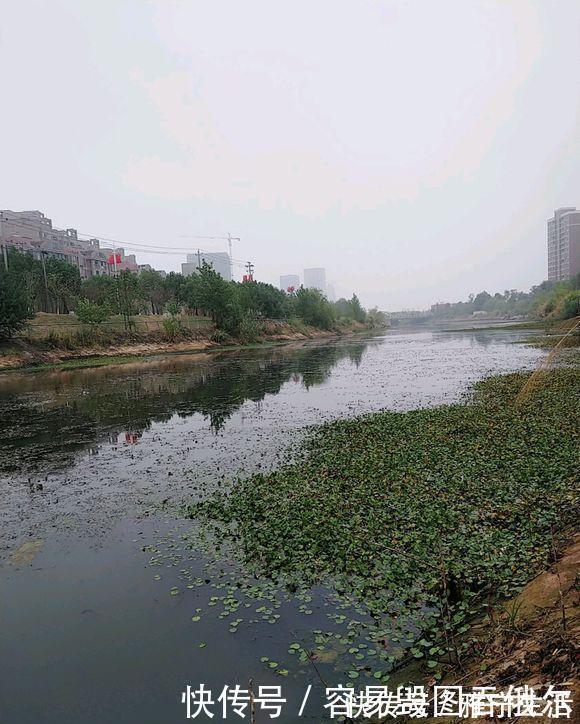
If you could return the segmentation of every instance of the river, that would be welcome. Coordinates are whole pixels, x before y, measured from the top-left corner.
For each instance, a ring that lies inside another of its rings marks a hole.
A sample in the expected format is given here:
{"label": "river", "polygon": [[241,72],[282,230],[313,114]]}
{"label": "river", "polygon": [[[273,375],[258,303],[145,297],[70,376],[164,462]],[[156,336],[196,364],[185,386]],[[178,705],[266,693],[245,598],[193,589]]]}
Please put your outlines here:
{"label": "river", "polygon": [[[235,595],[234,573],[241,565],[232,549],[212,559],[202,530],[180,515],[180,504],[227,486],[234,477],[278,466],[300,441],[305,425],[386,408],[400,410],[457,401],[466,393],[471,383],[489,374],[534,368],[544,353],[518,342],[527,332],[503,329],[468,332],[392,332],[370,337],[144,360],[116,367],[0,375],[0,720],[9,724],[104,724],[172,724],[186,719],[180,696],[186,685],[204,682],[216,700],[224,685],[282,685],[287,702],[278,721],[294,722],[308,683],[315,687],[301,719],[320,722],[322,681],[342,682],[340,660],[346,640],[339,620],[353,612],[322,587],[296,599],[261,580],[250,595]],[[307,641],[320,644],[317,667],[298,660],[290,645]],[[311,640],[314,629],[333,636],[333,645]],[[216,703],[214,721],[221,720],[221,704]],[[258,721],[269,720],[260,711]]]}

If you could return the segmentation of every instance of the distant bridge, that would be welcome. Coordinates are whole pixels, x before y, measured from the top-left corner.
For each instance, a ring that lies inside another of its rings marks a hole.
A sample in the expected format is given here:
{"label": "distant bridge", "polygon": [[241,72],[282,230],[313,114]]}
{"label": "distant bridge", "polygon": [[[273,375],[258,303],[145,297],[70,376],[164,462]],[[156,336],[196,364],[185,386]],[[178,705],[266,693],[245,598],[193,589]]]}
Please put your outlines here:
{"label": "distant bridge", "polygon": [[402,311],[386,312],[387,317],[392,321],[409,320],[425,320],[430,319],[432,315],[430,311],[413,310],[400,310]]}

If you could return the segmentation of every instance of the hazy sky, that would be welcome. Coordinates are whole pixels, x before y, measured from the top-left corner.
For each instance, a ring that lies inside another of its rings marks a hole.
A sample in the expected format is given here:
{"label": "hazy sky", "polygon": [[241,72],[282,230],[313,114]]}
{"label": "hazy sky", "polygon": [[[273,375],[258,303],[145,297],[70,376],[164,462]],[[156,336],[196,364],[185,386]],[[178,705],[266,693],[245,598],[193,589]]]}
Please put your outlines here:
{"label": "hazy sky", "polygon": [[[324,266],[339,295],[358,291],[363,303],[388,309],[424,307],[436,301],[463,298],[470,292],[528,287],[546,277],[545,220],[556,206],[580,205],[580,0],[205,0],[0,0],[0,208],[43,210],[57,226],[129,242],[181,247],[190,243],[182,235],[232,235],[242,237],[233,256],[255,263],[257,278],[277,284],[280,273],[301,273],[304,266]],[[139,253],[139,260],[167,270],[180,268],[184,255]],[[191,248],[226,249],[220,242],[191,241]]]}

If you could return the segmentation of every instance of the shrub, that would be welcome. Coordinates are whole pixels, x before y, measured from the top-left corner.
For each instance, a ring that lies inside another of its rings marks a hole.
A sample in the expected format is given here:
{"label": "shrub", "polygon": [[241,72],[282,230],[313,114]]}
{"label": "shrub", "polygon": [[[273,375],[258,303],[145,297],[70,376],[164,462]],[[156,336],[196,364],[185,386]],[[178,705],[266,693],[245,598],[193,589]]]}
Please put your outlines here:
{"label": "shrub", "polygon": [[237,335],[240,340],[244,343],[249,343],[256,342],[260,338],[261,326],[256,320],[248,316],[244,316],[238,326]]}
{"label": "shrub", "polygon": [[106,305],[98,304],[88,299],[82,299],[77,302],[75,313],[78,319],[81,323],[89,325],[93,331],[95,330],[109,318],[109,310]]}
{"label": "shrub", "polygon": [[580,291],[572,291],[564,296],[560,301],[556,310],[556,315],[562,319],[569,319],[580,315]]}
{"label": "shrub", "polygon": [[163,319],[162,323],[164,335],[165,338],[172,341],[181,336],[183,331],[181,323],[179,319],[174,316]]}
{"label": "shrub", "polygon": [[210,341],[220,344],[228,343],[231,339],[230,335],[225,332],[224,330],[220,329],[215,329],[212,333],[210,337]]}

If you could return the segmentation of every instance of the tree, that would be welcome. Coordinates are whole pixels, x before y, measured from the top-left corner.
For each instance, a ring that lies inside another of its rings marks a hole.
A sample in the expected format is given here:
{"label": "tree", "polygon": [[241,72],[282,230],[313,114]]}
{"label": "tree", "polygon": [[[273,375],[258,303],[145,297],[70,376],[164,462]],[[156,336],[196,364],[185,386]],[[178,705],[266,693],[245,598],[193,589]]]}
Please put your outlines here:
{"label": "tree", "polygon": [[161,314],[166,303],[169,297],[169,293],[164,283],[163,278],[160,273],[154,270],[150,270],[144,269],[139,276],[139,284],[141,292],[141,296],[149,303],[152,314]]}
{"label": "tree", "polygon": [[13,278],[17,278],[20,288],[25,292],[28,304],[29,311],[33,314],[37,311],[48,311],[48,300],[45,289],[42,266],[39,260],[34,258],[31,254],[27,254],[16,250],[11,250],[8,255],[10,273]]}
{"label": "tree", "polygon": [[163,281],[164,287],[167,294],[168,298],[177,302],[181,306],[187,305],[188,301],[189,291],[190,286],[189,282],[190,278],[186,277],[179,273],[174,272],[170,272]]}
{"label": "tree", "polygon": [[350,303],[354,320],[361,323],[364,323],[366,319],[366,314],[356,294],[353,293]]}
{"label": "tree", "polygon": [[473,300],[474,309],[478,311],[484,310],[488,301],[492,298],[490,294],[486,291],[481,291],[483,292],[478,293]]}
{"label": "tree", "polygon": [[123,317],[125,329],[128,330],[134,328],[134,323],[132,319],[133,315],[137,314],[139,310],[140,292],[138,277],[128,270],[122,270],[116,279],[117,307],[119,314]]}
{"label": "tree", "polygon": [[307,324],[324,329],[332,329],[335,319],[335,315],[333,307],[322,293],[315,289],[308,289],[301,287],[296,294],[296,298],[295,309],[298,316]]}
{"label": "tree", "polygon": [[30,308],[29,301],[25,287],[23,287],[18,276],[9,270],[3,268],[0,272],[0,340],[8,339],[25,326],[27,320],[33,317],[34,315]]}
{"label": "tree", "polygon": [[99,305],[109,304],[112,307],[116,307],[116,278],[106,275],[98,275],[89,278],[83,281],[81,291],[81,295],[86,299]]}
{"label": "tree", "polygon": [[235,282],[229,282],[225,280],[207,263],[203,262],[198,273],[190,277],[190,299],[188,304],[194,304],[193,308],[201,308],[210,316],[218,328],[231,332],[236,331],[242,317],[241,310],[235,298]]}
{"label": "tree", "polygon": [[82,299],[77,302],[75,313],[80,322],[84,324],[88,324],[91,328],[93,332],[104,322],[109,318],[109,310],[107,306],[98,304],[88,299]]}
{"label": "tree", "polygon": [[175,317],[180,314],[181,309],[181,305],[174,299],[170,299],[165,308],[168,313],[169,313],[171,317]]}
{"label": "tree", "polygon": [[580,291],[575,290],[562,297],[558,306],[557,313],[558,316],[563,319],[568,319],[580,316]]}
{"label": "tree", "polygon": [[368,310],[366,314],[368,323],[371,328],[383,328],[388,326],[388,319],[386,314],[382,311],[377,309],[379,308],[375,307]]}
{"label": "tree", "polygon": [[363,323],[366,321],[366,313],[359,300],[356,294],[353,294],[352,298],[348,300],[341,298],[334,303],[335,310],[338,317],[352,320]]}
{"label": "tree", "polygon": [[243,312],[251,316],[272,319],[281,319],[285,317],[286,311],[286,296],[284,292],[269,284],[253,281],[245,281],[235,286],[237,300]]}
{"label": "tree", "polygon": [[80,273],[78,268],[66,262],[50,256],[44,263],[44,267],[46,271],[46,280],[48,288],[50,300],[50,307],[58,314],[62,313],[67,314],[71,311],[75,298],[81,293],[81,280]]}

